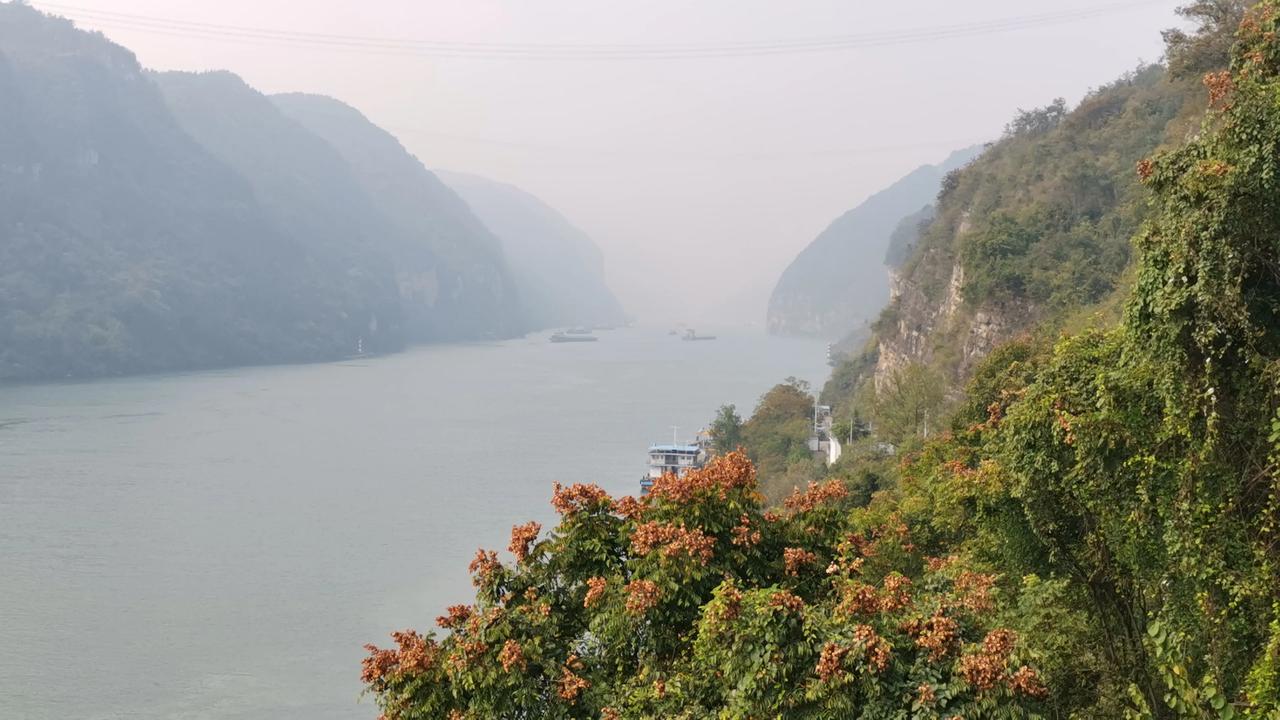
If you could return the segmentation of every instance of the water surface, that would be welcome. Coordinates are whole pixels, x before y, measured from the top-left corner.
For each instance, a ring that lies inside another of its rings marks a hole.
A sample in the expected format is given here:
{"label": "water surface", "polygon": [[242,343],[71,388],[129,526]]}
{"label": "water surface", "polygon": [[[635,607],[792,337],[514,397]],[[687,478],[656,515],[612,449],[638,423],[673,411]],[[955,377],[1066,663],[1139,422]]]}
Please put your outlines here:
{"label": "water surface", "polygon": [[477,547],[506,548],[510,525],[530,519],[551,523],[550,483],[596,482],[615,494],[635,493],[650,442],[669,441],[675,424],[684,440],[726,401],[748,410],[763,391],[790,374],[820,384],[826,375],[824,344],[811,341],[772,339],[748,330],[722,331],[714,342],[682,342],[660,330],[628,329],[602,333],[598,343],[549,344],[543,336],[498,343],[424,347],[392,356],[343,363],[255,368],[89,382],[0,388],[0,717],[34,720],[217,718],[226,719],[366,720],[378,715],[370,699],[358,703],[360,646],[404,627],[428,628],[444,606],[470,598],[466,566]]}

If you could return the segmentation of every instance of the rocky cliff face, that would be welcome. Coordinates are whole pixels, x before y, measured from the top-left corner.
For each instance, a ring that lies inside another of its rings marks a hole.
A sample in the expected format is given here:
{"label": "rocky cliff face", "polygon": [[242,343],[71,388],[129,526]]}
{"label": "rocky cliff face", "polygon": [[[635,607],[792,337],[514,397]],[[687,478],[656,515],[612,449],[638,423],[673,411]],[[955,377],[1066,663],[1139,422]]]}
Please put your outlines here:
{"label": "rocky cliff face", "polygon": [[1028,332],[1049,333],[1069,322],[1081,322],[1113,306],[1112,299],[1125,288],[1125,269],[1130,261],[1130,241],[1148,211],[1133,167],[1167,142],[1176,142],[1192,129],[1205,101],[1198,83],[1169,77],[1159,65],[1139,69],[1092,94],[1070,111],[1061,102],[1017,115],[1000,141],[946,181],[928,225],[916,236],[904,238],[898,245],[911,248],[889,276],[888,304],[875,323],[873,337],[862,354],[849,358],[848,368],[838,369],[825,392],[828,403],[856,403],[868,381],[878,392],[909,365],[924,365],[943,379],[950,394],[958,393],[977,365],[999,345]]}
{"label": "rocky cliff face", "polygon": [[874,387],[881,391],[895,374],[910,364],[932,365],[952,346],[951,339],[958,340],[959,358],[950,368],[956,380],[965,377],[977,363],[999,344],[1011,338],[1021,329],[1033,323],[1035,314],[1032,307],[971,309],[965,306],[963,292],[965,271],[961,264],[953,264],[945,292],[940,299],[931,300],[919,286],[895,273],[891,274],[891,305],[883,317],[876,338],[877,358],[873,375]]}

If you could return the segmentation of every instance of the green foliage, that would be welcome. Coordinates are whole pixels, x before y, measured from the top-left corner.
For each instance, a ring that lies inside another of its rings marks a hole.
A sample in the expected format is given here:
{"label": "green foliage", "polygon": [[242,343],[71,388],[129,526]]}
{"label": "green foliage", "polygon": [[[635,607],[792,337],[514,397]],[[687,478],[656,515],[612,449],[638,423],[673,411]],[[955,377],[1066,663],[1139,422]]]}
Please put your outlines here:
{"label": "green foliage", "polygon": [[964,268],[964,302],[971,308],[1012,303],[1036,308],[1043,316],[1098,302],[1116,288],[1115,283],[1129,260],[1129,241],[1144,213],[1141,191],[1132,170],[1135,163],[1166,139],[1169,127],[1195,87],[1169,82],[1161,68],[1149,65],[1094,93],[1068,114],[1060,104],[1018,116],[1007,135],[962,176],[946,207],[939,207],[940,219],[922,241],[922,247],[951,248]]}
{"label": "green foliage", "polygon": [[[1133,167],[1160,146],[1183,138],[1203,105],[1204,90],[1194,79],[1172,80],[1160,66],[1144,66],[1091,93],[1069,112],[1061,103],[1017,115],[1004,136],[968,165],[946,177],[930,222],[914,239],[912,251],[897,269],[900,293],[874,324],[873,347],[885,343],[909,360],[931,366],[950,384],[963,380],[990,345],[1037,327],[1045,334],[1085,316],[1087,307],[1112,307],[1131,279],[1131,241],[1149,210]],[[849,359],[836,369],[829,387],[840,386],[839,392],[823,392],[839,406],[855,401],[863,411],[870,411],[865,364],[871,353]]]}
{"label": "green foliage", "polygon": [[1224,67],[1229,63],[1231,49],[1235,39],[1235,34],[1248,8],[1254,3],[1249,0],[1196,0],[1178,9],[1181,15],[1195,24],[1195,28],[1189,32],[1180,28],[1166,30],[1163,34],[1170,73],[1175,78],[1196,77],[1206,72]]}
{"label": "green foliage", "polygon": [[1042,135],[1056,129],[1068,114],[1064,98],[1056,98],[1050,105],[1030,110],[1019,109],[1014,119],[1006,126],[1005,135],[1014,137]]}
{"label": "green foliage", "polygon": [[856,406],[854,399],[865,386],[875,369],[878,359],[877,345],[869,343],[867,348],[839,362],[832,371],[820,394],[820,402],[839,410],[844,414],[850,415],[863,409]]}
{"label": "green foliage", "polygon": [[896,475],[891,456],[868,449],[865,443],[856,441],[844,447],[841,459],[828,470],[827,477],[840,480],[848,490],[851,502],[856,506],[861,507],[868,505],[877,492],[890,488]]}
{"label": "green foliage", "polygon": [[892,372],[875,394],[873,421],[876,437],[896,445],[907,445],[925,438],[943,424],[942,405],[944,398],[945,382],[939,374],[924,365],[912,364]]}
{"label": "green foliage", "polygon": [[[822,394],[840,415],[858,411],[874,417],[877,408],[895,406],[895,399],[878,399],[872,380],[882,344],[941,377],[944,399],[934,414],[940,424],[963,382],[990,346],[1028,332],[1046,338],[1064,328],[1080,329],[1098,324],[1099,309],[1118,317],[1119,298],[1132,281],[1131,240],[1150,210],[1133,166],[1158,147],[1183,138],[1203,105],[1203,89],[1194,79],[1172,80],[1160,66],[1144,66],[1093,92],[1069,112],[1059,102],[1041,110],[1019,113],[1003,137],[969,165],[946,176],[930,222],[913,241],[914,249],[898,269],[902,293],[876,320],[870,350],[839,363]],[[891,433],[896,441],[911,435],[898,428]],[[879,380],[882,392],[889,377],[882,367]]]}
{"label": "green foliage", "polygon": [[1246,679],[1245,689],[1247,696],[1260,706],[1274,708],[1280,707],[1280,608],[1273,607],[1272,612],[1273,619],[1270,628],[1270,637],[1263,652],[1259,656],[1257,661]]}
{"label": "green foliage", "polygon": [[1037,238],[1037,233],[1006,214],[995,214],[982,228],[964,236],[961,248],[961,258],[969,278],[964,288],[965,296],[985,299],[991,302],[1008,301],[1025,295],[1030,279],[1025,274],[1025,256]]}
{"label": "green foliage", "polygon": [[752,415],[742,426],[742,443],[759,472],[763,490],[771,501],[778,502],[796,487],[801,487],[821,476],[821,461],[815,459],[809,447],[809,441],[812,434],[814,411],[814,398],[810,395],[807,383],[792,378],[768,391],[761,398]]}
{"label": "green foliage", "polygon": [[715,451],[722,454],[737,450],[743,443],[743,423],[741,418],[737,413],[735,404],[727,404],[720,407],[716,417],[711,424],[710,429]]}
{"label": "green foliage", "polygon": [[[1113,330],[1088,330],[1062,339],[1049,351],[1032,339],[995,352],[975,374],[948,436],[936,439],[908,460],[893,505],[901,510],[920,541],[959,549],[1006,573],[1027,576],[1005,622],[1021,631],[1053,691],[1048,705],[1061,715],[1175,718],[1273,717],[1280,712],[1276,689],[1276,602],[1280,571],[1275,550],[1280,487],[1276,482],[1280,364],[1280,188],[1280,46],[1280,3],[1266,2],[1245,19],[1230,71],[1207,79],[1213,106],[1198,137],[1137,167],[1155,197],[1137,244],[1141,257],[1123,321]],[[1021,246],[1010,229],[1000,229],[973,257],[1004,259]]]}
{"label": "green foliage", "polygon": [[[961,201],[967,210],[956,253],[964,269],[964,304],[1033,308],[1042,328],[996,350],[974,372],[952,418],[951,429],[911,453],[867,510],[900,513],[917,542],[938,553],[958,552],[1022,583],[1010,586],[1002,623],[1018,631],[1051,691],[1043,709],[1055,717],[1204,718],[1280,716],[1280,675],[1277,650],[1280,510],[1280,238],[1280,43],[1280,3],[1269,0],[1244,17],[1230,70],[1206,77],[1211,107],[1199,133],[1182,146],[1136,164],[1133,153],[1168,133],[1191,90],[1183,81],[1153,83],[1161,74],[1153,69],[1099,92],[1051,128],[1014,133],[952,184],[911,270],[918,279],[948,248],[936,233]],[[1111,294],[1121,280],[1133,287],[1116,328],[1081,327],[1049,346],[1047,329]],[[1213,21],[1178,51],[1207,57],[1225,47],[1224,21]],[[1003,184],[1012,174],[979,174],[1004,153],[1029,152],[1011,168],[1037,175],[1021,187]],[[1137,267],[1121,276],[1124,255],[1113,240],[1136,234]],[[1059,154],[1066,147],[1093,147],[1094,161]],[[1231,3],[1198,3],[1192,14],[1227,8]],[[1002,189],[999,204],[984,201],[994,189]],[[1089,285],[1095,271],[1104,284]],[[1139,172],[1122,176],[1131,162]]]}
{"label": "green foliage", "polygon": [[593,486],[557,487],[553,503],[563,519],[544,540],[536,524],[512,530],[513,564],[499,565],[495,555],[481,551],[474,564],[477,604],[452,608],[437,621],[448,635],[397,633],[394,649],[369,648],[363,676],[389,720],[440,718],[786,718],[833,720],[847,718],[1034,718],[1045,690],[1017,634],[997,625],[1001,593],[994,576],[971,569],[961,558],[926,559],[901,521],[871,512],[852,512],[847,494],[838,482],[812,488],[789,499],[785,515],[766,513],[759,502],[752,466],[743,455],[733,452],[682,478],[667,475],[646,498],[613,500]]}

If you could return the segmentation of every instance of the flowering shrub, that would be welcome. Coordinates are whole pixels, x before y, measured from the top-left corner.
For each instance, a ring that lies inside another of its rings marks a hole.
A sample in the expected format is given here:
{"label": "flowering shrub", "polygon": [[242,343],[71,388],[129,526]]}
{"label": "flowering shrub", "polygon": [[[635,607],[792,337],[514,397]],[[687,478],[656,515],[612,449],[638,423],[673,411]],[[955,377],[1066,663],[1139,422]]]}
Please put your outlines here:
{"label": "flowering shrub", "polygon": [[636,615],[643,615],[656,606],[660,598],[660,590],[654,581],[639,579],[627,584],[625,588],[627,596],[625,608],[629,614]]}
{"label": "flowering shrub", "polygon": [[508,548],[518,562],[524,561],[528,554],[531,546],[536,539],[541,530],[541,524],[532,521],[525,524],[513,527],[510,544]]}
{"label": "flowering shrub", "polygon": [[607,588],[607,579],[600,577],[594,577],[587,580],[588,589],[583,602],[584,608],[589,608],[600,600],[603,596]]}
{"label": "flowering shrub", "polygon": [[994,606],[996,578],[963,567],[962,559],[927,564],[899,516],[873,520],[848,512],[840,483],[819,484],[797,494],[782,516],[766,518],[750,461],[733,452],[688,475],[660,479],[651,495],[615,501],[594,485],[555,486],[553,503],[563,519],[543,540],[536,522],[514,527],[509,548],[515,562],[504,566],[494,552],[480,551],[470,567],[479,588],[475,605],[452,606],[437,620],[444,637],[396,632],[394,649],[368,648],[361,675],[389,720],[450,717],[625,718],[682,717],[882,717],[926,700],[935,717],[985,718],[994,698],[1004,717],[1015,716],[1038,703],[1048,690],[1033,668],[1015,657],[1012,636],[1002,635],[969,608]]}
{"label": "flowering shrub", "polygon": [[706,563],[714,556],[715,538],[707,535],[698,529],[687,529],[683,527],[655,522],[648,522],[639,525],[634,529],[631,539],[632,550],[639,556],[645,556],[660,548],[665,556],[672,557],[682,554]]}

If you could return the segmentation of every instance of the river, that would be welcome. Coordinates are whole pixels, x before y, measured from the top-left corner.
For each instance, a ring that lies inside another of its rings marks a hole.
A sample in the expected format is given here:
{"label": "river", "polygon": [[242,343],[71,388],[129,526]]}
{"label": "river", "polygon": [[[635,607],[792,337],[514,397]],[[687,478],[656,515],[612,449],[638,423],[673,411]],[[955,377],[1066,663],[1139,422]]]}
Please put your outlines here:
{"label": "river", "polygon": [[208,719],[368,720],[378,714],[370,698],[358,703],[361,646],[407,626],[428,629],[445,605],[470,599],[466,566],[477,547],[506,548],[510,525],[532,519],[554,521],[548,502],[552,482],[596,482],[614,494],[636,493],[648,443],[690,437],[724,402],[735,402],[744,416],[769,386],[792,374],[819,385],[827,374],[822,342],[768,338],[755,330],[723,330],[713,342],[683,342],[655,328],[602,332],[597,343],[550,344],[543,335],[505,342],[429,346],[394,355],[339,363],[252,368],[71,383],[0,387],[0,717],[27,720]]}

